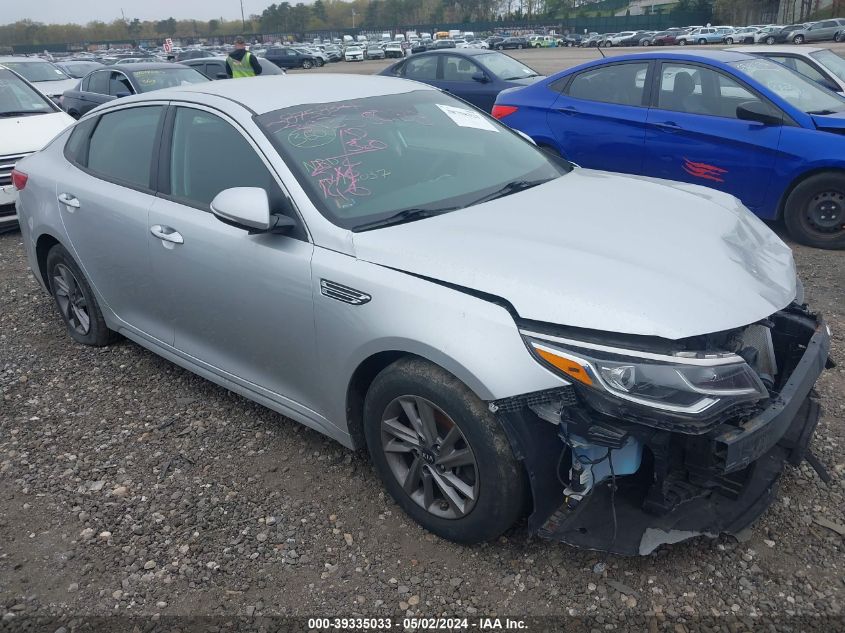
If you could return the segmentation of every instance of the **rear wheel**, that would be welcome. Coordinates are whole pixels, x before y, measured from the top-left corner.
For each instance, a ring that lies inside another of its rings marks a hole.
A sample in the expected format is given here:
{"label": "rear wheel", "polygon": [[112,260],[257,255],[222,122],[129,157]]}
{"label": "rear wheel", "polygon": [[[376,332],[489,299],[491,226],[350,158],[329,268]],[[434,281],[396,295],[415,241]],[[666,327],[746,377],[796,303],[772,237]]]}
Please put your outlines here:
{"label": "rear wheel", "polygon": [[523,469],[514,457],[508,441],[498,421],[479,398],[454,376],[424,359],[400,359],[377,375],[366,396],[364,415],[366,441],[373,464],[389,493],[408,515],[428,530],[446,539],[466,543],[485,541],[496,537],[513,525],[526,508],[527,484]]}
{"label": "rear wheel", "polygon": [[516,47],[516,48],[521,50],[523,48],[522,44],[518,44]]}
{"label": "rear wheel", "polygon": [[705,38],[701,38],[697,41],[699,45],[703,45],[707,44],[707,40]]}
{"label": "rear wheel", "polygon": [[768,36],[766,39],[766,44],[771,45],[775,44],[775,38],[772,36]]}
{"label": "rear wheel", "polygon": [[95,346],[105,346],[115,340],[116,334],[108,329],[94,295],[79,267],[64,247],[56,244],[48,253],[46,263],[48,286],[71,337],[79,343]]}
{"label": "rear wheel", "polygon": [[728,37],[725,39],[725,43],[729,45],[731,45],[735,42],[734,41],[732,37]]}
{"label": "rear wheel", "polygon": [[679,46],[685,46],[687,43],[687,41],[683,39],[682,39],[677,42]]}
{"label": "rear wheel", "polygon": [[829,172],[818,174],[806,179],[795,188],[786,200],[784,212],[784,220],[790,234],[796,241],[809,246],[827,249],[845,249],[845,175]]}
{"label": "rear wheel", "polygon": [[322,67],[324,64],[324,63],[321,59],[317,59],[314,64],[318,67]]}
{"label": "rear wheel", "polygon": [[838,32],[837,32],[834,37],[834,41],[837,42],[841,42],[842,40],[842,33]]}

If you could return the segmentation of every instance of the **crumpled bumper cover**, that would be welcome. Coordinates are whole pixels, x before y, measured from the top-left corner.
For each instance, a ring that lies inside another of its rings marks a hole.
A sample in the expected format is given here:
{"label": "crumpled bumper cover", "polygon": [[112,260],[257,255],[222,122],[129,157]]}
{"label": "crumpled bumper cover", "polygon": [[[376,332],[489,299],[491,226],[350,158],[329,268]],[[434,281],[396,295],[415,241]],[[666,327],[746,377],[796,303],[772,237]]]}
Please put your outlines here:
{"label": "crumpled bumper cover", "polygon": [[[736,534],[754,522],[774,500],[778,481],[786,463],[798,464],[805,456],[820,415],[820,407],[813,386],[828,362],[830,335],[827,326],[818,318],[817,326],[807,345],[806,350],[779,394],[763,411],[740,426],[714,430],[708,437],[712,461],[729,488],[732,474],[742,471],[743,479],[728,496],[717,489],[688,499],[662,515],[644,510],[645,490],[630,478],[617,478],[615,492],[611,496],[611,481],[607,480],[594,488],[589,496],[572,509],[565,503],[558,468],[560,453],[552,439],[555,426],[535,419],[524,411],[500,411],[499,416],[529,474],[534,498],[534,510],[529,519],[529,528],[541,536],[584,548],[626,555],[644,555],[663,545],[702,535]],[[616,527],[612,519],[611,500],[615,509]]]}

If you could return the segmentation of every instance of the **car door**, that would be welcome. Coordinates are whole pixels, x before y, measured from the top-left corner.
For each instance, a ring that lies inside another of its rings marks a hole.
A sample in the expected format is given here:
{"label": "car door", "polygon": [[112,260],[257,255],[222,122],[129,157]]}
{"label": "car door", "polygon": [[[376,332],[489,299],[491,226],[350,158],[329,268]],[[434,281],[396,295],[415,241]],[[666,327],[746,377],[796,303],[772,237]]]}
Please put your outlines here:
{"label": "car door", "polygon": [[285,210],[286,197],[259,150],[235,123],[220,113],[197,106],[172,107],[160,161],[159,197],[150,212],[147,236],[154,275],[160,285],[161,300],[167,305],[175,333],[175,349],[212,371],[252,389],[265,390],[308,406],[306,393],[314,394],[312,368],[315,346],[310,267],[313,248],[301,225],[291,234],[249,234],[247,230],[223,222],[210,212],[210,202],[220,191],[232,187],[260,187],[267,190],[273,210]]}
{"label": "car door", "polygon": [[759,123],[737,119],[736,108],[740,103],[759,102],[774,112],[781,112],[733,76],[707,66],[683,62],[662,62],[653,87],[654,106],[649,110],[646,143],[645,174],[652,176],[713,187],[737,196],[749,207],[761,206],[775,164],[782,126],[765,126]]}
{"label": "car door", "polygon": [[[434,85],[466,101],[487,112],[491,110],[498,92],[493,86],[487,74],[477,64],[466,57],[458,55],[441,55],[440,77]],[[488,78],[488,82],[481,82],[472,77],[478,73]]]}
{"label": "car door", "polygon": [[87,84],[80,93],[81,109],[80,114],[84,114],[95,107],[101,104],[114,99],[109,93],[109,80],[112,70],[100,70],[89,75]]}
{"label": "car door", "polygon": [[161,310],[161,299],[152,280],[148,248],[148,211],[155,200],[153,168],[165,107],[161,105],[146,105],[119,109],[82,122],[76,128],[65,150],[66,162],[63,169],[52,175],[56,182],[56,205],[76,260],[105,305],[132,330],[165,342],[172,341],[172,330]]}
{"label": "car door", "polygon": [[837,21],[833,20],[825,20],[812,25],[811,25],[807,31],[806,41],[810,42],[817,41],[832,40],[836,32],[840,27]]}
{"label": "car door", "polygon": [[548,125],[564,151],[565,157],[584,167],[637,174],[641,172],[647,113],[647,77],[650,61],[632,61],[629,62],[605,64],[587,69],[549,86],[561,92],[547,114]]}

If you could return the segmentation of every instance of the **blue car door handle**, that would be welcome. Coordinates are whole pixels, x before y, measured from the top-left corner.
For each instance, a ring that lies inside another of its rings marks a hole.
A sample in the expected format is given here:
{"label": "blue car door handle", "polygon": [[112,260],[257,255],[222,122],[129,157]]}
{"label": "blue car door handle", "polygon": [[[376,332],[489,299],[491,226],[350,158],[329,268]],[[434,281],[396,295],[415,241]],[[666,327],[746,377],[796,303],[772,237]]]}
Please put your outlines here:
{"label": "blue car door handle", "polygon": [[655,123],[656,127],[660,128],[662,130],[670,133],[677,132],[681,131],[682,129],[677,123],[670,121],[663,122],[659,122]]}
{"label": "blue car door handle", "polygon": [[556,109],[558,110],[558,111],[564,114],[571,115],[577,114],[577,110],[574,106],[570,105],[566,106],[564,106]]}

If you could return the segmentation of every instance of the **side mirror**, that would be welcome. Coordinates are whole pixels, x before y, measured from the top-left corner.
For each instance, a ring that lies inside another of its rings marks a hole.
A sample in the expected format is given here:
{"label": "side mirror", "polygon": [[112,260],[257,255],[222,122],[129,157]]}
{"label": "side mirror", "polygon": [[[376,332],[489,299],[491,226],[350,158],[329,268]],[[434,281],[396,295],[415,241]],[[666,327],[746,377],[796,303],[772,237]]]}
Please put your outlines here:
{"label": "side mirror", "polygon": [[766,105],[759,101],[748,101],[737,106],[736,113],[737,118],[741,120],[751,121],[760,123],[764,125],[782,125],[783,121],[781,115],[775,112]]}
{"label": "side mirror", "polygon": [[274,231],[280,231],[295,226],[295,221],[291,218],[283,215],[275,214],[271,215],[269,198],[266,191],[262,188],[250,187],[233,187],[220,192],[211,202],[211,210],[217,218],[225,223],[242,228],[249,229],[251,233]]}
{"label": "side mirror", "polygon": [[127,91],[121,91],[116,94],[116,98],[121,98],[131,96],[131,93]]}
{"label": "side mirror", "polygon": [[227,79],[229,78],[227,74],[225,73],[217,73],[216,75],[216,79],[220,80],[223,79]]}
{"label": "side mirror", "polygon": [[475,72],[472,76],[472,79],[480,83],[486,83],[489,81],[485,73],[478,71],[479,72]]}

